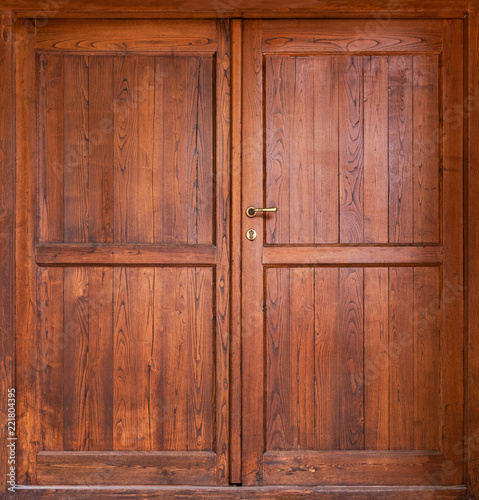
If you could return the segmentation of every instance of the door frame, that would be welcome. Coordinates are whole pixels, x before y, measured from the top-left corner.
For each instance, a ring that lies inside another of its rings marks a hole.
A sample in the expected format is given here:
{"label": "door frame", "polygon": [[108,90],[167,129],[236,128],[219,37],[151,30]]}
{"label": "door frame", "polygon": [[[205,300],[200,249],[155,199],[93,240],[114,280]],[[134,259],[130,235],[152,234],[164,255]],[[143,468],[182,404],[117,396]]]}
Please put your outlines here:
{"label": "door frame", "polygon": [[[463,442],[456,444],[465,449],[467,486],[471,494],[479,495],[479,327],[479,259],[479,231],[479,141],[473,140],[479,136],[479,7],[475,0],[433,0],[426,2],[419,0],[340,0],[333,5],[329,0],[278,0],[265,2],[259,6],[255,0],[186,0],[180,3],[167,3],[162,7],[149,2],[125,2],[119,11],[107,0],[4,0],[0,14],[0,154],[0,233],[1,237],[0,256],[0,322],[2,326],[0,348],[0,417],[2,421],[0,428],[0,493],[6,490],[7,455],[6,450],[7,389],[14,386],[15,359],[14,312],[15,227],[14,223],[15,141],[15,77],[14,73],[15,43],[12,30],[14,20],[22,17],[37,18],[44,23],[53,18],[83,17],[88,18],[232,18],[232,51],[231,62],[232,112],[230,137],[231,153],[231,277],[231,304],[232,320],[230,326],[231,360],[230,412],[232,425],[237,421],[241,411],[240,357],[241,311],[240,301],[241,287],[240,275],[241,267],[241,163],[241,54],[242,18],[347,18],[362,17],[380,23],[392,18],[458,18],[464,20],[465,44],[465,81],[467,100],[462,109],[454,110],[456,120],[464,120],[465,186],[464,190],[465,281],[466,285],[464,346],[465,350],[465,429]],[[240,433],[235,431],[231,439],[231,483],[239,482],[240,446]],[[270,488],[258,488],[261,492],[274,491]],[[327,495],[326,491],[315,490],[320,495]],[[149,495],[155,495],[157,490],[151,490]],[[248,488],[253,496],[256,490]],[[51,490],[44,490],[46,497]],[[210,491],[206,496],[215,494]]]}

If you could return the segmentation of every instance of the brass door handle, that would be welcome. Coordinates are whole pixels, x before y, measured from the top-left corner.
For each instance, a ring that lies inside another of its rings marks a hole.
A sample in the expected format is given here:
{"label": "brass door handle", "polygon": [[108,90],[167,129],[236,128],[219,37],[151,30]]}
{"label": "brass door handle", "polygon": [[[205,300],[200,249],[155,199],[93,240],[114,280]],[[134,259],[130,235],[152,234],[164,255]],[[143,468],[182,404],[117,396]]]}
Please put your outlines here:
{"label": "brass door handle", "polygon": [[278,208],[277,207],[263,208],[256,208],[251,206],[246,209],[246,215],[251,218],[256,216],[257,213],[272,212],[277,212]]}

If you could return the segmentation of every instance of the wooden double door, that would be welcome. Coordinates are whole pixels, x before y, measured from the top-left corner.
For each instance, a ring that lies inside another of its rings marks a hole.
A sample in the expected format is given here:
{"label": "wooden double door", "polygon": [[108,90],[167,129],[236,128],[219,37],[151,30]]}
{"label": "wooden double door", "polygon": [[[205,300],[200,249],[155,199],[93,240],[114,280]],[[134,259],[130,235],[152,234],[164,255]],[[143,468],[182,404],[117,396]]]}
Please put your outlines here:
{"label": "wooden double door", "polygon": [[[461,21],[244,20],[232,41],[229,21],[56,20],[38,26],[20,19],[16,24],[16,374],[19,444],[18,483],[24,485],[260,485],[463,485],[463,196],[463,125],[454,110],[463,102],[463,34]],[[278,211],[247,216],[247,207],[276,207]],[[231,42],[242,48],[231,58]]]}

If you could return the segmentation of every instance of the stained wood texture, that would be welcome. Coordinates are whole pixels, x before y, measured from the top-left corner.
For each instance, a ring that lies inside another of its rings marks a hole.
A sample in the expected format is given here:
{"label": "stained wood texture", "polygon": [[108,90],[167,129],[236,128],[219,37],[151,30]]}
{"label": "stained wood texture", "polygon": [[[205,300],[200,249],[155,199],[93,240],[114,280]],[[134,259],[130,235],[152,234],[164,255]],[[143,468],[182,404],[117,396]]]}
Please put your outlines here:
{"label": "stained wood texture", "polygon": [[201,451],[214,449],[214,385],[213,272],[211,268],[68,267],[39,269],[38,317],[41,385],[41,427],[43,448],[47,450],[96,451],[120,450]]}
{"label": "stained wood texture", "polygon": [[37,50],[83,52],[140,52],[149,53],[163,51],[170,53],[175,51],[213,54],[216,50],[217,46],[215,34],[216,28],[214,21],[193,21],[181,24],[175,21],[139,21],[134,24],[124,20],[98,20],[90,21],[87,25],[79,19],[58,20],[52,19],[37,30],[36,45]]}
{"label": "stained wood texture", "polygon": [[[2,340],[0,348],[0,393],[4,395],[3,399],[0,403],[0,417],[6,424],[8,415],[8,403],[7,398],[8,390],[14,387],[14,365],[15,355],[14,351],[13,306],[14,302],[13,291],[14,264],[13,245],[13,221],[14,178],[13,173],[14,143],[13,112],[14,98],[13,75],[14,70],[13,59],[13,47],[12,16],[6,12],[0,12],[0,33],[4,33],[0,40],[0,179],[2,188],[0,192],[0,280],[2,284],[0,291],[0,323],[2,327]],[[0,458],[0,474],[2,478],[0,485],[0,495],[6,491],[7,472],[9,468],[7,461],[7,456],[4,452]],[[2,425],[0,429],[0,444],[5,450],[8,442],[7,425]]]}
{"label": "stained wood texture", "polygon": [[[467,10],[467,0],[460,0],[451,4],[449,0],[435,0],[427,4],[419,4],[414,0],[398,0],[392,10],[390,0],[370,0],[366,2],[342,0],[333,4],[326,0],[312,2],[308,0],[295,1],[293,8],[289,0],[276,1],[267,0],[259,4],[253,0],[239,0],[233,3],[214,0],[189,1],[171,5],[128,2],[122,5],[121,11],[117,10],[118,5],[110,0],[103,0],[99,3],[88,0],[84,3],[73,0],[65,5],[47,7],[42,11],[50,17],[54,17],[59,11],[65,16],[74,17],[81,13],[89,17],[104,17],[106,12],[111,17],[157,18],[214,18],[242,17],[249,18],[269,18],[322,17],[338,19],[338,16],[349,18],[370,18],[375,21],[394,18],[413,17],[463,18]],[[18,4],[10,0],[5,0],[4,9],[17,9],[36,14],[42,8],[38,0],[20,0]]]}
{"label": "stained wood texture", "polygon": [[39,238],[41,242],[100,243],[212,244],[215,232],[213,224],[213,114],[211,106],[213,99],[213,59],[209,56],[113,56],[57,55],[47,54],[40,57],[40,135]]}
{"label": "stained wood texture", "polygon": [[267,217],[267,244],[360,243],[436,243],[440,242],[439,203],[440,194],[439,127],[439,62],[437,55],[423,56],[316,56],[270,55],[265,59],[266,185],[266,205],[279,207],[278,213]]}
{"label": "stained wood texture", "polygon": [[[96,487],[84,487],[68,488],[68,497],[74,499],[95,499],[101,496],[107,500],[120,498],[129,500],[140,499],[163,499],[192,498],[205,500],[230,498],[235,499],[251,498],[255,499],[276,498],[303,498],[319,500],[327,500],[349,498],[356,500],[402,500],[409,496],[416,497],[426,500],[463,500],[467,492],[464,486],[443,487],[437,486],[359,486],[317,487],[271,486],[234,488],[228,487],[187,487],[135,487],[130,486],[125,488],[119,487],[100,488]],[[66,489],[61,487],[48,487],[40,488],[18,486],[17,495],[25,495],[25,498],[41,499],[55,499],[65,494]]]}
{"label": "stained wood texture", "polygon": [[[475,257],[479,252],[479,231],[475,231],[478,223],[479,203],[479,177],[476,173],[479,169],[479,143],[471,139],[479,133],[478,126],[479,122],[477,100],[479,96],[477,92],[479,85],[479,58],[475,47],[479,46],[479,10],[477,5],[471,1],[468,28],[469,37],[468,44],[469,77],[468,86],[468,91],[471,101],[477,104],[468,108],[468,142],[467,197],[467,255],[466,267],[467,271],[466,280],[468,289],[466,303],[468,342],[467,354],[468,364],[467,378],[468,382],[467,409],[466,415],[468,419],[466,430],[468,437],[477,436],[476,431],[479,427],[479,379],[477,375],[479,371],[479,332],[476,327],[479,322],[479,309],[475,306],[479,299],[479,261]],[[467,454],[468,465],[467,480],[472,492],[477,496],[479,495],[479,450],[475,446],[474,449],[469,448]]]}
{"label": "stained wood texture", "polygon": [[38,476],[42,484],[71,484],[82,485],[89,483],[93,485],[105,483],[105,478],[117,485],[125,485],[138,484],[147,485],[192,483],[199,486],[204,485],[211,485],[215,480],[215,452],[203,452],[190,453],[184,452],[132,452],[125,454],[113,452],[95,453],[87,452],[83,453],[67,452],[41,452],[38,456]]}
{"label": "stained wood texture", "polygon": [[267,404],[266,427],[267,449],[278,452],[298,449],[337,450],[369,449],[374,450],[441,450],[440,438],[442,433],[441,378],[437,360],[440,354],[440,336],[439,313],[436,306],[440,296],[438,267],[414,267],[326,268],[266,268]]}
{"label": "stained wood texture", "polygon": [[39,418],[40,412],[38,390],[37,362],[39,358],[37,323],[37,310],[36,267],[34,261],[35,229],[35,221],[32,215],[35,211],[36,174],[35,167],[37,155],[35,131],[31,124],[35,122],[36,90],[34,42],[34,34],[26,20],[15,24],[14,35],[16,41],[15,56],[16,94],[15,103],[16,114],[15,125],[15,137],[16,159],[19,165],[15,174],[15,282],[15,328],[16,332],[15,353],[15,384],[18,393],[16,401],[17,417],[17,435],[23,435],[22,441],[17,441],[17,483],[26,484],[35,483],[35,457],[40,445],[39,432]]}
{"label": "stained wood texture", "polygon": [[[429,477],[440,471],[444,458],[441,453],[409,452],[410,453],[378,452],[365,451],[359,452],[350,451],[314,452],[272,452],[265,453],[265,484],[291,484],[318,485],[334,485],[339,483],[355,485],[368,483],[373,479],[375,485],[425,485],[430,484]],[[343,474],[346,467],[349,474]]]}

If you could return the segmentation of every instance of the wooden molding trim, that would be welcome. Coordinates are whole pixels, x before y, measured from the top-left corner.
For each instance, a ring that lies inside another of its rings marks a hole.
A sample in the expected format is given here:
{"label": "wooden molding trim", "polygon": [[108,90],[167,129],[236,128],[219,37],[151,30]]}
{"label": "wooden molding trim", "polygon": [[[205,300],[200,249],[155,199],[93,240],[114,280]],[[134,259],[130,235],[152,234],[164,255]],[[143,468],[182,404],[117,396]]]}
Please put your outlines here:
{"label": "wooden molding trim", "polygon": [[7,472],[9,468],[7,461],[7,428],[6,424],[8,415],[7,396],[8,389],[14,387],[14,350],[13,315],[13,201],[14,184],[13,163],[13,126],[14,122],[13,107],[13,50],[12,17],[10,12],[0,12],[0,186],[0,310],[0,322],[1,326],[0,345],[0,417],[1,421],[0,430],[0,445],[3,450],[0,454],[0,497],[7,489]]}

